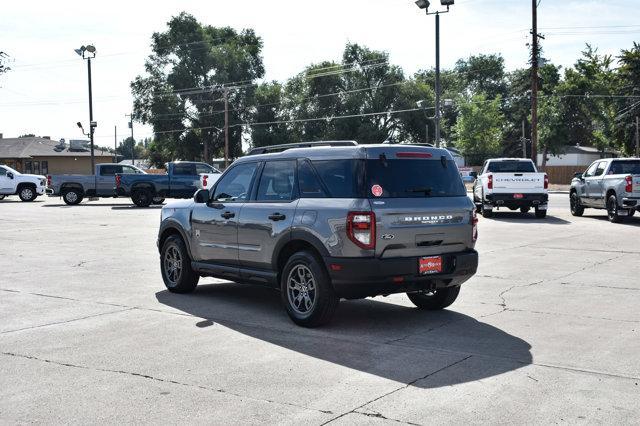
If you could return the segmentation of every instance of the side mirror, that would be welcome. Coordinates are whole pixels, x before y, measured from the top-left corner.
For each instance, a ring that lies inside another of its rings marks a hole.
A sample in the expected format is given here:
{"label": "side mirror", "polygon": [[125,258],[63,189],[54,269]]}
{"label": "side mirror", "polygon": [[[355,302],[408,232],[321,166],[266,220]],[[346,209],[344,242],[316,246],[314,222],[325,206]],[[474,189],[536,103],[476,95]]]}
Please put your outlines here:
{"label": "side mirror", "polygon": [[196,191],[194,195],[194,202],[199,204],[206,203],[209,201],[210,195],[208,190],[204,189],[199,189],[201,190]]}
{"label": "side mirror", "polygon": [[8,178],[13,179],[14,179],[14,174],[11,172],[9,172],[6,174]]}
{"label": "side mirror", "polygon": [[582,180],[583,178],[583,173],[581,172],[578,172],[574,173],[574,178],[576,178]]}

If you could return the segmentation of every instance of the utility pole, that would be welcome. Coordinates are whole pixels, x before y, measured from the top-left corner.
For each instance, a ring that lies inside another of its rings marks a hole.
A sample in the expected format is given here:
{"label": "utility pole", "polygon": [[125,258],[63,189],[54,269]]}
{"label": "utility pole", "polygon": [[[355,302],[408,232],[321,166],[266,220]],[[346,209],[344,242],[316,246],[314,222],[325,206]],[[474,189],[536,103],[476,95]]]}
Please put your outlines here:
{"label": "utility pole", "polygon": [[435,18],[436,46],[436,55],[435,64],[436,66],[435,75],[435,141],[436,147],[440,147],[441,138],[440,123],[441,112],[440,109],[440,97],[441,93],[440,80],[440,14],[436,11]]}
{"label": "utility pole", "polygon": [[135,166],[135,143],[133,127],[133,113],[129,114],[125,114],[125,117],[129,117],[130,119],[128,125],[131,130],[132,147],[131,160],[131,164]]}
{"label": "utility pole", "polygon": [[640,157],[640,125],[639,120],[640,122],[640,116],[639,118],[636,114],[636,158]]}
{"label": "utility pole", "polygon": [[225,139],[224,155],[225,165],[225,169],[229,166],[229,132],[228,99],[229,90],[225,87],[224,90],[225,115],[224,135]]}
{"label": "utility pole", "polygon": [[538,136],[537,127],[538,123],[537,108],[538,78],[538,44],[537,21],[537,4],[538,0],[532,0],[532,32],[531,85],[531,146],[532,144],[531,154],[533,162],[537,165],[537,150]]}
{"label": "utility pole", "polygon": [[118,163],[117,158],[117,127],[118,126],[114,125],[114,162]]}
{"label": "utility pole", "polygon": [[525,120],[522,120],[522,134],[521,138],[522,148],[522,158],[527,158],[526,143],[527,141],[525,133]]}

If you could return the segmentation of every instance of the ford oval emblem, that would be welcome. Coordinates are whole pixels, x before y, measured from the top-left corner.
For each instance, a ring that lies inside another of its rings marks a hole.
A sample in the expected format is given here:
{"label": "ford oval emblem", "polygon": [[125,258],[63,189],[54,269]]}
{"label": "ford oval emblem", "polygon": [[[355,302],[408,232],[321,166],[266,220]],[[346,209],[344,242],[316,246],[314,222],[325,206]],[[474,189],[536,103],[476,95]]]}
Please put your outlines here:
{"label": "ford oval emblem", "polygon": [[391,234],[384,234],[380,237],[384,240],[391,240],[395,238],[395,235]]}

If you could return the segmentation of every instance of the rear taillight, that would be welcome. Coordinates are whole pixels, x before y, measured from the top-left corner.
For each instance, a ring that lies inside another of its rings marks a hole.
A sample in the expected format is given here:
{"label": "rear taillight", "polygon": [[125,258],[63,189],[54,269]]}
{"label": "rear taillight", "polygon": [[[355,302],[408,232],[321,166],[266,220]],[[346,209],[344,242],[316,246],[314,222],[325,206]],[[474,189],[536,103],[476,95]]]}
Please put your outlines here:
{"label": "rear taillight", "polygon": [[625,186],[625,192],[631,193],[632,191],[633,193],[633,186],[632,177],[633,176],[629,175],[625,177],[625,181],[626,185]]}
{"label": "rear taillight", "polygon": [[203,175],[202,178],[202,182],[203,188],[206,188],[207,186],[207,181],[208,177],[207,175]]}
{"label": "rear taillight", "polygon": [[474,208],[471,219],[472,227],[472,238],[473,242],[477,241],[478,237],[478,218],[476,212]]}
{"label": "rear taillight", "polygon": [[493,189],[493,177],[492,175],[488,175],[488,179],[487,186],[488,189]]}
{"label": "rear taillight", "polygon": [[116,186],[119,187],[121,186],[121,177],[120,175],[116,175],[115,180]]}
{"label": "rear taillight", "polygon": [[47,186],[50,187],[51,187],[51,175],[47,175]]}
{"label": "rear taillight", "polygon": [[372,212],[349,212],[347,218],[347,232],[348,238],[360,248],[370,250],[375,249],[376,239],[376,231],[375,214]]}
{"label": "rear taillight", "polygon": [[545,174],[544,179],[544,189],[548,189],[549,184],[549,180],[548,175]]}

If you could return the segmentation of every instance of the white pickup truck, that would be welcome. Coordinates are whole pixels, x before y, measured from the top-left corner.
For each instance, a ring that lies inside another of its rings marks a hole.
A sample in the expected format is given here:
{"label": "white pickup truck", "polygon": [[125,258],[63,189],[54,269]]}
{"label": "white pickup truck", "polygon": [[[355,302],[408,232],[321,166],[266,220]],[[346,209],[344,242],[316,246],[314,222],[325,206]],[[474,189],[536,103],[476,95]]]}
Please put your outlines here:
{"label": "white pickup truck", "polygon": [[216,169],[214,173],[201,173],[199,182],[198,187],[200,189],[205,189],[210,190],[218,179],[222,176],[222,172]]}
{"label": "white pickup truck", "polygon": [[520,209],[521,213],[527,213],[531,208],[535,208],[535,217],[540,218],[546,217],[548,198],[548,178],[546,174],[538,172],[534,163],[530,159],[510,158],[488,159],[484,164],[482,170],[473,186],[473,196],[477,209],[485,218],[493,216],[493,209],[504,207],[514,210]]}
{"label": "white pickup truck", "polygon": [[45,176],[29,174],[22,174],[8,166],[4,165],[0,165],[0,200],[5,198],[8,195],[18,195],[22,201],[27,202],[35,200],[37,196],[45,194],[46,180]]}

